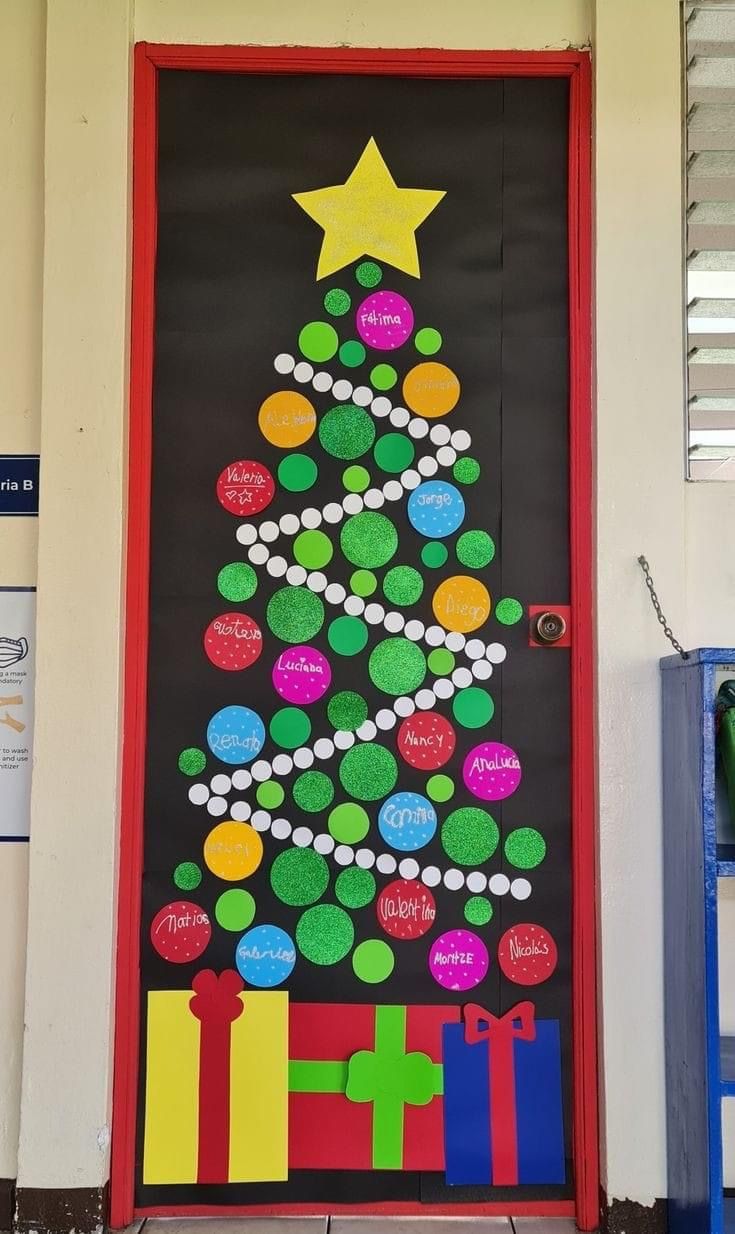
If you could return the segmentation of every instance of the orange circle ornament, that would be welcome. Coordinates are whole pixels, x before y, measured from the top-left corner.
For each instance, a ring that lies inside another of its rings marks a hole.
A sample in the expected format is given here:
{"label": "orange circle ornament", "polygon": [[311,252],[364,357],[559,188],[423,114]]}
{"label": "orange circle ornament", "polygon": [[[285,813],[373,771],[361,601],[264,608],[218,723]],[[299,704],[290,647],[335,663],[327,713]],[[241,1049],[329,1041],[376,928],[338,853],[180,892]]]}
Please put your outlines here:
{"label": "orange circle ornament", "polygon": [[437,587],[432,600],[433,611],[437,619],[445,629],[455,632],[468,633],[481,627],[489,618],[492,605],[490,594],[484,584],[472,576],[456,575],[445,580]]}
{"label": "orange circle ornament", "polygon": [[455,373],[445,365],[437,362],[430,361],[417,364],[406,374],[403,384],[403,397],[407,407],[424,418],[438,418],[446,415],[454,409],[460,397],[460,382]]}
{"label": "orange circle ornament", "polygon": [[229,820],[214,826],[205,840],[203,852],[205,862],[212,874],[225,881],[234,882],[246,878],[255,872],[260,865],[263,855],[263,842],[259,833],[249,824]]}
{"label": "orange circle ornament", "polygon": [[267,441],[279,448],[288,449],[302,445],[314,434],[317,421],[316,412],[311,402],[302,394],[296,391],[284,391],[275,392],[267,397],[261,405],[258,417],[258,424],[261,432]]}

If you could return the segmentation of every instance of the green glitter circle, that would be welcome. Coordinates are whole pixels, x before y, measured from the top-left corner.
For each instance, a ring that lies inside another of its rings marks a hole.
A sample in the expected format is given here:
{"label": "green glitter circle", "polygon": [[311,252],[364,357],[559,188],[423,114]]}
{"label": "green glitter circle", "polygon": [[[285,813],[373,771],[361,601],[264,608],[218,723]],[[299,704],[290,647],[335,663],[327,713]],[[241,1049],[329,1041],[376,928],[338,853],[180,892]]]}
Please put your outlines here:
{"label": "green glitter circle", "polygon": [[178,760],[178,766],[180,771],[189,776],[195,776],[200,774],[206,766],[206,757],[204,753],[201,749],[194,747],[190,747],[181,751]]}
{"label": "green glitter circle", "polygon": [[285,797],[285,793],[281,784],[275,780],[270,780],[259,784],[256,790],[256,798],[259,805],[266,809],[274,809],[280,806],[283,802]]}
{"label": "green glitter circle", "polygon": [[370,261],[366,261],[359,264],[355,271],[355,278],[360,285],[365,288],[372,288],[378,286],[382,280],[383,275],[381,267],[375,263]]}
{"label": "green glitter circle", "polygon": [[541,833],[534,828],[528,827],[523,827],[514,830],[508,836],[505,842],[504,849],[507,860],[514,866],[520,869],[531,869],[536,867],[544,860],[546,853],[546,843]]}
{"label": "green glitter circle", "polygon": [[442,825],[441,834],[442,845],[449,858],[459,865],[472,866],[478,865],[489,859],[496,850],[499,839],[499,831],[496,823],[492,816],[484,810],[474,807],[462,807],[449,814]]}
{"label": "green glitter circle", "polygon": [[495,617],[502,625],[514,625],[523,617],[523,608],[519,601],[513,598],[502,598],[497,603],[495,607]]}
{"label": "green glitter circle", "polygon": [[370,819],[363,807],[353,802],[345,802],[335,807],[330,813],[328,819],[328,827],[331,834],[337,842],[347,844],[354,844],[364,839],[370,829]]}
{"label": "green glitter circle", "polygon": [[375,437],[375,425],[373,419],[365,409],[351,404],[340,404],[329,410],[320,422],[318,431],[321,444],[325,451],[337,459],[350,460],[359,457],[372,447]]}
{"label": "green glitter circle", "polygon": [[319,363],[324,362],[332,358],[337,351],[339,341],[337,332],[332,324],[325,322],[315,321],[305,325],[299,333],[298,344],[302,353],[308,360]]}
{"label": "green glitter circle", "polygon": [[423,355],[433,355],[437,353],[441,347],[442,343],[442,336],[440,332],[434,328],[430,327],[423,327],[417,331],[414,339],[414,343],[417,351]]}
{"label": "green glitter circle", "polygon": [[393,637],[384,640],[376,645],[370,655],[368,667],[370,677],[377,688],[390,695],[395,696],[412,693],[420,687],[426,675],[426,660],[423,652],[418,645],[402,637]]}
{"label": "green glitter circle", "polygon": [[421,559],[424,565],[430,568],[439,568],[446,563],[448,556],[448,551],[447,546],[439,542],[428,542],[423,547],[421,551]]}
{"label": "green glitter circle", "polygon": [[335,896],[347,908],[356,909],[364,907],[374,899],[376,892],[376,883],[373,874],[369,871],[353,865],[339,874],[335,882]]}
{"label": "green glitter circle", "polygon": [[339,348],[339,359],[346,367],[355,368],[361,365],[364,361],[366,357],[366,352],[362,343],[356,340],[346,340]]}
{"label": "green glitter circle", "polygon": [[386,747],[371,743],[354,746],[346,752],[341,761],[339,771],[340,780],[346,792],[359,800],[374,801],[388,795],[394,789],[398,776],[398,769],[395,757]]}
{"label": "green glitter circle", "polygon": [[330,778],[323,772],[315,770],[310,770],[302,773],[293,784],[292,791],[294,801],[303,810],[310,813],[318,813],[328,808],[334,796],[334,787]]}
{"label": "green glitter circle", "polygon": [[495,544],[492,538],[487,532],[480,530],[465,531],[458,539],[455,548],[457,558],[461,564],[469,568],[478,569],[487,566],[492,560],[495,554]]}
{"label": "green glitter circle", "polygon": [[269,730],[271,738],[277,745],[285,749],[295,749],[304,744],[309,738],[311,734],[311,721],[308,715],[301,709],[294,707],[285,707],[274,713],[269,724]]}
{"label": "green glitter circle", "polygon": [[343,554],[351,564],[361,567],[372,568],[383,566],[394,556],[398,546],[398,533],[393,523],[385,515],[372,511],[364,511],[347,519],[341,530],[340,541]]}
{"label": "green glitter circle", "polygon": [[377,578],[371,571],[360,569],[353,573],[350,580],[350,586],[353,593],[358,596],[365,597],[372,595],[377,588]]}
{"label": "green glitter circle", "polygon": [[293,453],[284,457],[278,465],[278,479],[283,488],[292,492],[303,492],[314,486],[318,476],[318,470],[317,465],[313,459],[307,455]]}
{"label": "green glitter circle", "polygon": [[352,962],[354,973],[360,980],[368,984],[377,984],[386,980],[393,970],[395,963],[394,953],[389,945],[381,939],[369,939],[360,943],[353,953]]}
{"label": "green glitter circle", "polygon": [[256,909],[256,903],[251,893],[242,888],[230,888],[220,895],[215,906],[215,917],[219,925],[224,929],[235,932],[246,929],[254,920]]}
{"label": "green glitter circle", "polygon": [[307,909],[302,915],[296,927],[296,942],[303,956],[314,964],[327,966],[337,963],[347,955],[354,943],[354,927],[351,919],[345,910],[335,905],[324,904]]}
{"label": "green glitter circle", "polygon": [[270,872],[271,887],[279,900],[292,907],[303,907],[313,904],[321,898],[327,889],[329,881],[329,869],[325,858],[312,849],[292,847],[281,852],[273,861]]}
{"label": "green glitter circle", "polygon": [[173,876],[174,883],[179,889],[189,891],[196,889],[201,884],[202,878],[202,874],[201,870],[197,864],[192,862],[182,862],[176,866]]}
{"label": "green glitter circle", "polygon": [[368,640],[368,628],[362,620],[353,616],[345,615],[333,620],[328,629],[327,636],[330,647],[338,654],[346,656],[353,656],[363,650]]}
{"label": "green glitter circle", "polygon": [[258,582],[256,573],[250,565],[244,562],[233,562],[223,567],[219,572],[217,580],[217,586],[220,593],[223,597],[231,601],[238,602],[246,600],[252,597],[257,589]]}
{"label": "green glitter circle", "polygon": [[450,800],[454,793],[454,783],[450,777],[444,774],[437,774],[430,777],[426,785],[426,790],[427,794],[432,801],[441,803]]}
{"label": "green glitter circle", "polygon": [[328,291],[325,296],[323,302],[325,310],[332,316],[344,316],[349,310],[351,306],[351,298],[348,292],[341,288],[335,288]]}
{"label": "green glitter circle", "polygon": [[386,597],[391,603],[400,606],[409,606],[415,604],[419,599],[423,591],[424,584],[423,579],[419,572],[411,566],[395,566],[388,571],[383,581],[383,590]]}
{"label": "green glitter circle", "polygon": [[488,692],[480,687],[468,687],[457,692],[453,698],[452,707],[454,717],[459,724],[466,728],[475,729],[482,727],[490,721],[494,713],[494,703]]}
{"label": "green glitter circle", "polygon": [[437,676],[445,676],[452,672],[456,662],[454,654],[446,648],[434,648],[429,654],[427,662],[429,670]]}
{"label": "green glitter circle", "polygon": [[393,388],[397,382],[398,375],[394,367],[385,363],[377,364],[371,371],[370,376],[371,383],[375,389],[383,391]]}
{"label": "green glitter circle", "polygon": [[370,486],[370,475],[366,468],[360,465],[354,465],[345,469],[342,476],[342,481],[346,490],[350,492],[363,492]]}
{"label": "green glitter circle", "polygon": [[487,898],[480,896],[472,896],[466,903],[464,907],[464,915],[466,920],[473,925],[480,926],[488,924],[492,918],[493,914],[493,907],[491,903]]}
{"label": "green glitter circle", "polygon": [[329,563],[333,555],[333,546],[328,536],[322,530],[304,530],[296,537],[293,547],[293,554],[296,561],[305,568],[309,570],[319,570]]}
{"label": "green glitter circle", "polygon": [[479,478],[481,470],[479,462],[474,458],[470,456],[466,456],[462,458],[457,459],[453,467],[453,476],[456,481],[467,485],[475,483]]}
{"label": "green glitter circle", "polygon": [[331,697],[327,706],[327,714],[330,722],[335,730],[353,731],[359,728],[368,717],[368,704],[360,694],[350,691],[341,691]]}
{"label": "green glitter circle", "polygon": [[412,465],[415,455],[415,450],[412,440],[400,433],[391,433],[384,435],[377,440],[373,452],[376,464],[384,471],[391,474],[399,474]]}
{"label": "green glitter circle", "polygon": [[287,643],[296,644],[305,643],[320,630],[324,621],[324,606],[320,597],[306,588],[297,586],[286,586],[275,592],[268,602],[266,613],[268,625],[275,636]]}

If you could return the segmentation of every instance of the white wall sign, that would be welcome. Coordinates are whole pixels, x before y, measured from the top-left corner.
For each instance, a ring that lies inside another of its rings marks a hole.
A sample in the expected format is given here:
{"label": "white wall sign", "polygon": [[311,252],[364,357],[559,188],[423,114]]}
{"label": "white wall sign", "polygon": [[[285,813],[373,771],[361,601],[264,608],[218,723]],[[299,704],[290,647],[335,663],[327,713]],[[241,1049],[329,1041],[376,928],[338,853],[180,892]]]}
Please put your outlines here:
{"label": "white wall sign", "polygon": [[36,601],[35,589],[0,589],[0,838],[28,838],[29,832],[33,737],[35,654],[35,623]]}

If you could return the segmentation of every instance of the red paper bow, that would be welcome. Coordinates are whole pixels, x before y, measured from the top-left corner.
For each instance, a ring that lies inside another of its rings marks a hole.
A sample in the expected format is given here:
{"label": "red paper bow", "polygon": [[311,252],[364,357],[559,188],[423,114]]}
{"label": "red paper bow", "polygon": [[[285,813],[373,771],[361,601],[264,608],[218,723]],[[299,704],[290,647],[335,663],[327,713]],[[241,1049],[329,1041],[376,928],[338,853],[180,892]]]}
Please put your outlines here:
{"label": "red paper bow", "polygon": [[465,1004],[463,1011],[465,1030],[465,1042],[472,1045],[484,1040],[493,1041],[500,1037],[518,1038],[529,1041],[535,1040],[535,1007],[531,1001],[524,1001],[517,1004],[502,1016],[497,1017],[477,1004]]}
{"label": "red paper bow", "polygon": [[239,996],[245,985],[236,970],[226,970],[218,975],[212,970],[202,970],[193,978],[192,987],[195,992],[189,1004],[192,1013],[199,1021],[230,1023],[239,1017],[243,1010],[243,1004]]}
{"label": "red paper bow", "polygon": [[534,1004],[527,1000],[516,1005],[499,1018],[476,1004],[466,1004],[463,1010],[466,1043],[471,1046],[486,1042],[488,1047],[488,1069],[490,1084],[489,1104],[490,1110],[490,1138],[492,1150],[492,1182],[494,1186],[518,1184],[518,1159],[514,1045],[515,1039],[530,1042],[536,1037]]}
{"label": "red paper bow", "polygon": [[243,1013],[243,1003],[240,995],[244,987],[240,975],[234,970],[226,970],[218,975],[212,970],[201,970],[192,980],[194,994],[189,1002],[190,1011],[200,1022],[198,1166],[197,1181],[201,1183],[223,1183],[228,1181],[229,1163],[230,1088],[230,1052],[231,1024]]}

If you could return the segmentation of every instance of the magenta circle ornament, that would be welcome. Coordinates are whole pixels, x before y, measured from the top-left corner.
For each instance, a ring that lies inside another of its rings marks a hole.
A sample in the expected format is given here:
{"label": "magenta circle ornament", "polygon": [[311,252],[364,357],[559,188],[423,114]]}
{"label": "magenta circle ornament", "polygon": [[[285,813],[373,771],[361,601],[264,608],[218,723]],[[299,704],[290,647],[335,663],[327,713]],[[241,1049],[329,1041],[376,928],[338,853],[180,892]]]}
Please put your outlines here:
{"label": "magenta circle ornament", "polygon": [[466,787],[478,798],[488,801],[495,801],[505,799],[514,793],[518,787],[521,779],[521,763],[515,751],[510,747],[498,742],[485,742],[471,749],[464,760],[463,769],[463,777]]}
{"label": "magenta circle ornament", "polygon": [[383,351],[393,350],[401,346],[412,334],[414,323],[414,315],[410,304],[403,296],[396,292],[388,290],[381,290],[370,295],[364,299],[356,311],[356,329],[361,339],[372,348]]}
{"label": "magenta circle ornament", "polygon": [[320,699],[329,688],[331,681],[331,667],[325,656],[317,649],[308,645],[298,645],[286,649],[280,654],[273,667],[272,676],[273,685],[280,696],[289,702],[300,705],[310,704]]}
{"label": "magenta circle ornament", "polygon": [[474,932],[462,929],[456,929],[447,932],[438,937],[432,945],[429,955],[429,969],[432,976],[439,985],[448,990],[465,991],[478,985],[486,976],[489,966],[489,955],[486,945]]}

